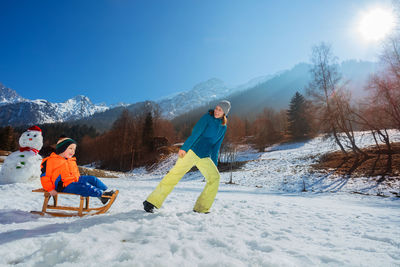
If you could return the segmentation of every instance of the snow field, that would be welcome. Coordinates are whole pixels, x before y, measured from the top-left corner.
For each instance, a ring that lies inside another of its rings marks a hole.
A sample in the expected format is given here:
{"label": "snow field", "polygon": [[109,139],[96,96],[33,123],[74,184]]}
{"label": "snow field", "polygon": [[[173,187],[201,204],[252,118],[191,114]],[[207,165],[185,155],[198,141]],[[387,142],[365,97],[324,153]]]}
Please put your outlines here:
{"label": "snow field", "polygon": [[[142,202],[157,184],[158,180],[138,180],[133,178],[103,179],[111,188],[118,188],[120,193],[112,208],[106,214],[80,218],[60,218],[35,216],[28,212],[32,209],[41,209],[42,199],[41,194],[28,193],[34,186],[30,184],[16,184],[0,187],[0,193],[4,198],[0,205],[0,265],[33,266],[96,266],[100,265],[121,266],[335,266],[400,266],[400,224],[399,203],[397,199],[344,194],[318,194],[306,193],[302,194],[272,193],[265,190],[221,183],[220,189],[210,214],[199,214],[192,212],[193,205],[205,184],[196,172],[179,183],[160,209],[153,214],[145,213],[142,209]],[[92,199],[92,204],[98,204],[97,199]]]}
{"label": "snow field", "polygon": [[[33,215],[28,211],[41,209],[43,197],[30,191],[41,186],[39,181],[23,183],[0,185],[0,266],[157,266],[400,266],[400,199],[358,195],[347,193],[353,191],[371,193],[392,191],[384,184],[376,185],[367,178],[357,180],[311,172],[309,165],[315,162],[317,156],[337,148],[323,138],[316,138],[307,142],[274,146],[265,153],[240,151],[238,158],[249,161],[242,170],[233,172],[233,181],[240,185],[226,185],[231,173],[222,173],[220,188],[210,214],[200,214],[192,212],[193,205],[205,184],[199,172],[191,172],[186,175],[167,199],[162,207],[153,214],[144,213],[142,203],[176,161],[176,154],[157,166],[149,173],[140,168],[117,179],[101,178],[110,188],[121,190],[117,200],[106,214],[76,218],[61,218]],[[361,147],[373,144],[372,138],[361,132],[358,136]],[[77,205],[78,198],[62,196],[60,200]],[[99,200],[91,197],[91,205],[101,205]],[[394,140],[400,140],[400,133],[393,132]],[[302,194],[303,180],[308,191]]]}

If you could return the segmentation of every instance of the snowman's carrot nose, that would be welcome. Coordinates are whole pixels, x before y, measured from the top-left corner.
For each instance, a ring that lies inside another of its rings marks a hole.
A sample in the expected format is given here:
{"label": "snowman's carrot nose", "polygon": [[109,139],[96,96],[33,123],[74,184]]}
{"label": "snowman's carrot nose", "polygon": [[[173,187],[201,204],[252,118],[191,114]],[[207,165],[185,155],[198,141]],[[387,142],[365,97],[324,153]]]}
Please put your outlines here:
{"label": "snowman's carrot nose", "polygon": [[32,138],[29,138],[29,141],[32,141]]}

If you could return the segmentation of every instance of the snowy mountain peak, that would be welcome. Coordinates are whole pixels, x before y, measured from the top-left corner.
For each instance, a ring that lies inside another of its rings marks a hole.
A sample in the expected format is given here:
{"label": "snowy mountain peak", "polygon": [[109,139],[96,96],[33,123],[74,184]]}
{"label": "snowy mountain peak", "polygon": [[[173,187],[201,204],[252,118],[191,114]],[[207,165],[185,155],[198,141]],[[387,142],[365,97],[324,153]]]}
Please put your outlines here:
{"label": "snowy mountain peak", "polygon": [[78,95],[72,98],[67,100],[66,102],[70,101],[71,103],[71,101],[82,102],[87,102],[91,103],[90,99],[86,96],[82,95]]}
{"label": "snowy mountain peak", "polygon": [[19,95],[13,90],[4,86],[1,82],[0,85],[0,105],[21,102],[26,100]]}
{"label": "snowy mountain peak", "polygon": [[93,105],[93,104],[89,98],[85,96],[81,95],[78,95],[74,97],[69,99],[64,102],[63,103],[67,105],[82,106],[86,105],[89,106]]}
{"label": "snowy mountain peak", "polygon": [[163,112],[163,116],[170,119],[189,110],[205,105],[211,101],[228,95],[230,91],[223,81],[216,78],[212,78],[208,80],[197,84],[191,90],[182,92],[161,100],[157,102],[161,108]]}
{"label": "snowy mountain peak", "polygon": [[[130,105],[131,105],[131,104],[123,102],[117,102],[119,103],[112,104],[108,107],[110,107],[110,109],[120,107],[126,107]],[[97,105],[101,105],[106,106],[106,104],[102,103]]]}
{"label": "snowy mountain peak", "polygon": [[104,111],[108,109],[108,107],[103,105],[97,105],[93,104],[89,98],[82,95],[78,95],[62,103],[53,103],[62,115],[63,113],[63,121],[68,120],[72,120],[79,119],[93,115],[95,113]]}
{"label": "snowy mountain peak", "polygon": [[189,91],[200,91],[206,90],[207,92],[211,92],[220,93],[221,89],[223,90],[221,91],[225,91],[227,88],[223,81],[216,78],[212,78],[204,82],[202,82],[194,86],[192,90]]}
{"label": "snowy mountain peak", "polygon": [[193,89],[201,88],[205,88],[221,86],[225,86],[223,81],[217,78],[211,78],[206,81],[202,82],[201,82],[196,85],[195,85]]}

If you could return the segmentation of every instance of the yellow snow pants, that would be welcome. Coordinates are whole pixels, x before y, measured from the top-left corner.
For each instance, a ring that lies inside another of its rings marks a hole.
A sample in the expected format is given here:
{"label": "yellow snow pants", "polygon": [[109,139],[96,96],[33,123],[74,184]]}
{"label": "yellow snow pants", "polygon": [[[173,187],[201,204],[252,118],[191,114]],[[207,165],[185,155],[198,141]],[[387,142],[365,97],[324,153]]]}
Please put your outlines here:
{"label": "yellow snow pants", "polygon": [[153,204],[155,207],[160,208],[166,198],[181,179],[194,165],[197,167],[206,179],[206,185],[196,202],[193,210],[202,213],[208,213],[213,203],[218,190],[219,185],[220,175],[216,166],[210,157],[204,158],[200,158],[191,150],[189,150],[184,157],[178,159],[175,165],[161,181],[153,192],[148,196],[147,201]]}

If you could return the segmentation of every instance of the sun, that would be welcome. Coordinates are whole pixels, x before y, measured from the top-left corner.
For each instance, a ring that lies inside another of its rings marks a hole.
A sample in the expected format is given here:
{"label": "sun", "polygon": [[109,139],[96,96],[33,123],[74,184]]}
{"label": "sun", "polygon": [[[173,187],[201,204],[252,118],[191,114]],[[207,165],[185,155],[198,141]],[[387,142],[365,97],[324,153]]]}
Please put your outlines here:
{"label": "sun", "polygon": [[359,26],[358,28],[361,35],[366,41],[379,41],[383,39],[392,32],[395,26],[395,19],[393,14],[390,9],[378,8],[375,8],[363,13],[359,22]]}

